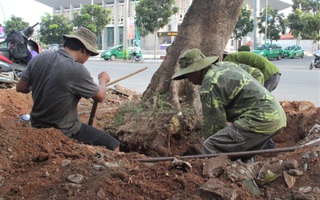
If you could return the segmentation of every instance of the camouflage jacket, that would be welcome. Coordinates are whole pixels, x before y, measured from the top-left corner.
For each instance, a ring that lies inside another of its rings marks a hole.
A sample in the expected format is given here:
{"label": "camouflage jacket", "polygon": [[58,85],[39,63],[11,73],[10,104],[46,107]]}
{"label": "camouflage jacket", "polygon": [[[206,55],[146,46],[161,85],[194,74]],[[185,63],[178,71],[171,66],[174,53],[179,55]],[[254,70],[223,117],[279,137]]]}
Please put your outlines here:
{"label": "camouflage jacket", "polygon": [[229,54],[225,57],[224,61],[230,61],[232,62],[245,64],[250,66],[256,68],[260,69],[264,76],[265,80],[269,79],[271,76],[278,72],[280,72],[278,68],[271,62],[267,59],[257,54],[255,54],[251,52],[236,52],[238,53],[233,53]]}
{"label": "camouflage jacket", "polygon": [[240,67],[233,63],[227,62],[217,62],[209,67],[209,68],[203,79],[201,89],[201,98],[204,121],[204,136],[207,138],[225,127],[227,122],[234,122],[245,130],[266,134],[271,134],[275,132],[279,129],[286,126],[286,116],[283,109],[275,97],[268,91],[256,80],[248,73]]}
{"label": "camouflage jacket", "polygon": [[264,85],[264,80],[265,82],[264,76],[261,71],[257,68],[254,68],[248,65],[239,63],[240,64],[237,64],[230,62],[230,65],[232,65],[240,67],[246,71],[247,72],[260,83],[262,84],[260,85]]}

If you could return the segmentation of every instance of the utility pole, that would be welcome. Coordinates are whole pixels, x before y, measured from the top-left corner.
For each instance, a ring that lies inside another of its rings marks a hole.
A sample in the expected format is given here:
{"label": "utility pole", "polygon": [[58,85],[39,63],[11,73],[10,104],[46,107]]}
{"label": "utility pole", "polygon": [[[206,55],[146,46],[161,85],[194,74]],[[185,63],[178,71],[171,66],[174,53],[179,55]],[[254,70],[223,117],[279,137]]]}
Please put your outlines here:
{"label": "utility pole", "polygon": [[6,21],[5,15],[2,4],[0,1],[1,10],[2,8],[3,17],[3,21]]}
{"label": "utility pole", "polygon": [[268,22],[268,0],[266,0],[265,11],[266,12],[265,19],[266,23],[265,28],[265,45],[267,42],[267,36]]}
{"label": "utility pole", "polygon": [[255,49],[261,41],[258,42],[258,25],[257,20],[259,13],[260,4],[260,0],[253,0],[253,16],[254,20],[253,37],[253,48]]}

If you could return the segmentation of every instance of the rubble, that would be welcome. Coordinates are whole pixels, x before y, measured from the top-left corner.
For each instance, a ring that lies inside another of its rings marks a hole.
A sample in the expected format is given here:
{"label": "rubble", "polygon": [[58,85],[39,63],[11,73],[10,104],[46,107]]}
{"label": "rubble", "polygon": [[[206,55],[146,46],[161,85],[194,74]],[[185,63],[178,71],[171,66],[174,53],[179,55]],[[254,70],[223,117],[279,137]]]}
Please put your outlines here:
{"label": "rubble", "polygon": [[[225,156],[210,158],[199,158],[185,159],[181,156],[198,154],[201,147],[201,130],[199,125],[192,124],[197,118],[193,115],[178,115],[174,111],[158,114],[150,113],[127,116],[124,123],[111,133],[120,136],[123,141],[124,153],[114,153],[104,148],[81,144],[65,136],[55,129],[35,129],[24,125],[20,117],[30,112],[32,103],[31,96],[18,93],[13,89],[0,89],[0,199],[151,199],[216,199],[253,200],[275,199],[280,200],[289,199],[320,199],[319,181],[320,177],[319,146],[306,146],[293,151],[262,154],[256,155],[253,162],[244,163],[238,160],[233,161]],[[320,109],[313,106],[308,102],[281,102],[288,117],[288,125],[283,133],[273,138],[278,148],[304,144],[319,137]],[[111,89],[108,99],[98,105],[94,126],[103,130],[113,130],[108,128],[113,122],[115,114],[120,106],[135,99],[139,102],[139,96],[124,90]],[[89,116],[92,105],[92,100],[82,99],[78,107],[81,119],[86,122]],[[151,155],[174,156],[177,160],[150,162],[139,162],[138,158],[146,158]]]}

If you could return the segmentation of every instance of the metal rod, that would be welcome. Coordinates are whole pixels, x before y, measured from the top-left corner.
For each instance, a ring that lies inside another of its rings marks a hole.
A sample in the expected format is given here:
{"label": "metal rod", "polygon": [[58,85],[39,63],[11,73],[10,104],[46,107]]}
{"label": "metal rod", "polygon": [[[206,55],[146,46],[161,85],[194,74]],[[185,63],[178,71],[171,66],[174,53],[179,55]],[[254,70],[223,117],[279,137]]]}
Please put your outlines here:
{"label": "metal rod", "polygon": [[[206,158],[222,156],[224,155],[230,157],[252,156],[259,154],[274,153],[285,152],[294,151],[298,149],[298,148],[302,148],[308,146],[319,146],[320,144],[320,139],[315,139],[306,144],[298,146],[291,147],[287,147],[275,149],[257,150],[249,151],[235,152],[223,153],[207,154],[197,155],[181,156],[177,156],[178,158],[185,159],[189,159]],[[171,161],[175,159],[177,157],[158,157],[154,158],[141,158],[133,159],[133,161],[146,162],[152,162],[167,161]]]}

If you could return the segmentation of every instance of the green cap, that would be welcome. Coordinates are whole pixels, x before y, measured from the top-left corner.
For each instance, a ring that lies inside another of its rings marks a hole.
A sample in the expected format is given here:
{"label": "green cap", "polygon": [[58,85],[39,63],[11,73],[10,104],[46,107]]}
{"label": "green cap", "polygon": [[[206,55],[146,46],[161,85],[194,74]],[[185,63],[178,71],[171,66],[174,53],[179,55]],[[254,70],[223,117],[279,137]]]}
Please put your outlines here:
{"label": "green cap", "polygon": [[187,51],[181,55],[180,54],[179,61],[179,65],[180,69],[173,75],[172,79],[174,80],[178,80],[187,78],[187,74],[199,71],[205,68],[218,60],[219,58],[218,56],[206,57],[199,49],[195,48]]}

